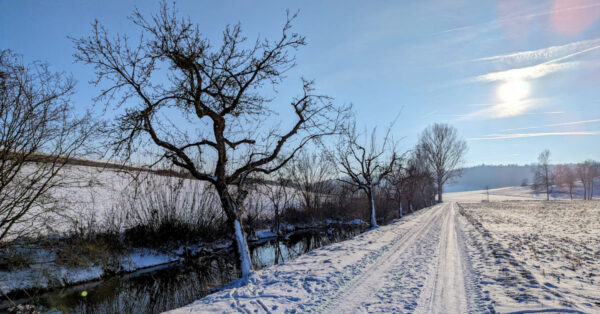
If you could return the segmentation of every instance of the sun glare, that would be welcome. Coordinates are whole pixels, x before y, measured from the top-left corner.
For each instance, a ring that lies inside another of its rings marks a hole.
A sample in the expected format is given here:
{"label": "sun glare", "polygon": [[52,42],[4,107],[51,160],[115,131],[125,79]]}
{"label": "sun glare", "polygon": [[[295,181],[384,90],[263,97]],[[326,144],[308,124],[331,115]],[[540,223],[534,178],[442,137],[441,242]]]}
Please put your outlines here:
{"label": "sun glare", "polygon": [[497,91],[497,95],[501,101],[506,102],[513,102],[521,100],[528,96],[529,92],[529,85],[526,81],[522,80],[511,80],[507,81],[498,87]]}

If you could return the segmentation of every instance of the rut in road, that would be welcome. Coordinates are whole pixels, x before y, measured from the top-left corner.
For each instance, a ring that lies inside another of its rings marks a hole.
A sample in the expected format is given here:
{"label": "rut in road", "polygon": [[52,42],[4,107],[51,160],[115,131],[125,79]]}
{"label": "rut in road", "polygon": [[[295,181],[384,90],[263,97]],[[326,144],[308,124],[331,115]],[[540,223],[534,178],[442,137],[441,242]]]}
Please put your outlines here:
{"label": "rut in road", "polygon": [[323,312],[390,312],[449,313],[461,313],[468,312],[468,307],[462,261],[465,257],[458,242],[456,223],[456,211],[453,204],[440,204],[430,209],[421,222],[395,238],[390,248],[345,287],[340,287],[339,294],[331,299],[323,309]]}
{"label": "rut in road", "polygon": [[463,271],[463,262],[465,252],[461,252],[456,227],[456,210],[453,203],[445,207],[444,219],[441,230],[442,235],[439,243],[438,250],[434,264],[435,268],[434,272],[428,279],[420,298],[416,313],[463,313],[467,311],[467,300],[464,276]]}

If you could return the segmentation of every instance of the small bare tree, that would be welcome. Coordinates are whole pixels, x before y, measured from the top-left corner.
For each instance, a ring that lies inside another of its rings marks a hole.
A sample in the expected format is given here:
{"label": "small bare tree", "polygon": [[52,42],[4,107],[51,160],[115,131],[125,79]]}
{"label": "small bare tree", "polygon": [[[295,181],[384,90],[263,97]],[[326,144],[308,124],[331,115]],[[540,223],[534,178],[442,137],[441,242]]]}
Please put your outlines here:
{"label": "small bare tree", "polygon": [[[24,64],[21,57],[8,50],[0,51],[0,242],[6,238],[14,239],[19,236],[40,229],[39,223],[51,212],[58,209],[52,196],[52,190],[63,183],[59,174],[61,170],[78,150],[82,148],[92,129],[87,123],[89,118],[83,119],[75,117],[69,102],[75,84],[72,78],[63,74],[50,72],[46,64],[40,63]],[[12,229],[18,224],[26,224],[27,228]]]}
{"label": "small bare tree", "polygon": [[404,213],[403,202],[406,196],[407,190],[407,184],[410,179],[410,175],[406,168],[402,164],[399,160],[393,170],[388,177],[387,182],[387,186],[392,198],[398,203],[398,214],[399,218],[402,218]]}
{"label": "small bare tree", "polygon": [[322,153],[302,151],[293,158],[283,171],[300,195],[304,208],[319,208],[324,200],[333,192],[334,186],[332,182],[335,177],[335,166],[328,157],[326,152],[322,151]]}
{"label": "small bare tree", "polygon": [[336,151],[333,155],[339,170],[343,177],[339,180],[353,187],[355,191],[362,190],[365,194],[370,205],[370,224],[372,228],[378,227],[376,217],[374,195],[374,188],[383,182],[392,171],[399,158],[396,152],[395,144],[390,136],[391,126],[389,127],[381,144],[377,143],[376,136],[376,127],[371,131],[370,135],[366,132],[363,134],[364,138],[360,139],[361,135],[356,131],[356,123],[353,123],[342,135]]}
{"label": "small bare tree", "polygon": [[97,21],[93,25],[92,33],[88,38],[73,39],[77,52],[74,56],[78,61],[95,66],[97,77],[95,83],[103,86],[99,99],[122,109],[112,130],[112,146],[127,158],[140,146],[150,142],[162,149],[161,157],[186,170],[196,179],[212,184],[216,189],[233,234],[242,276],[246,277],[251,271],[249,251],[242,226],[243,206],[247,193],[244,179],[251,173],[271,173],[281,168],[306,144],[321,137],[338,133],[338,128],[348,109],[334,106],[328,97],[315,94],[312,82],[304,81],[299,97],[292,99],[289,108],[295,120],[284,129],[269,118],[277,107],[271,105],[274,99],[264,95],[264,90],[274,89],[282,80],[284,73],[295,65],[295,58],[289,54],[306,43],[304,37],[290,31],[294,16],[289,16],[282,29],[281,37],[275,41],[259,40],[250,45],[246,44],[239,25],[225,28],[220,45],[215,46],[200,33],[200,27],[187,19],[178,17],[177,11],[163,2],[159,13],[148,20],[137,10],[129,19],[140,29],[139,39],[133,44],[127,35],[118,34],[113,38]]}
{"label": "small bare tree", "polygon": [[553,176],[550,167],[549,163],[550,157],[550,150],[543,150],[538,157],[538,163],[535,174],[535,186],[543,188],[546,194],[548,201],[549,197],[553,183]]}
{"label": "small bare tree", "polygon": [[295,200],[295,194],[293,190],[293,184],[287,179],[282,171],[278,171],[269,178],[265,177],[255,178],[259,181],[260,185],[261,194],[267,198],[273,208],[274,214],[274,219],[272,227],[272,231],[279,235],[281,234],[281,216],[284,210],[292,205]]}
{"label": "small bare tree", "polygon": [[449,180],[461,175],[460,165],[464,162],[464,157],[467,151],[467,146],[465,141],[458,136],[456,128],[449,125],[436,123],[424,130],[420,137],[418,147],[426,161],[428,166],[435,178],[437,188],[438,202],[442,202],[443,186]]}
{"label": "small bare tree", "polygon": [[556,184],[565,187],[567,187],[569,191],[570,199],[573,200],[573,189],[577,180],[577,175],[571,166],[567,165],[558,165],[554,170],[554,176]]}

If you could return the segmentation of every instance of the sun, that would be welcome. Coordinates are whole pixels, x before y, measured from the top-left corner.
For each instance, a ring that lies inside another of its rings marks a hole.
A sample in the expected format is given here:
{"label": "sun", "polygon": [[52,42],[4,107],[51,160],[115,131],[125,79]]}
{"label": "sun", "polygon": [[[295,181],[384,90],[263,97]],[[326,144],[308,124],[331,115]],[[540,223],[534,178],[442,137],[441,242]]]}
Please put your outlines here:
{"label": "sun", "polygon": [[523,80],[517,79],[511,80],[505,82],[497,88],[497,95],[501,101],[506,102],[513,102],[518,101],[523,99],[529,95],[529,83]]}

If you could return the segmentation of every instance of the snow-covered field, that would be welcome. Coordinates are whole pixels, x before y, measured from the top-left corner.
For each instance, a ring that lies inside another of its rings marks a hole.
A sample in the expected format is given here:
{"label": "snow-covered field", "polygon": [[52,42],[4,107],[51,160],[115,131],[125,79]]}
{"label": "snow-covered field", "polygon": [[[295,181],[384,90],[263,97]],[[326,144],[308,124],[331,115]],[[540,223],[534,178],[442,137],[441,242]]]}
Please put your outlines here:
{"label": "snow-covered field", "polygon": [[[489,194],[489,201],[492,202],[512,200],[546,200],[546,194],[542,192],[537,192],[531,189],[531,187],[514,186],[512,187],[505,187],[486,190],[477,190],[460,192],[444,193],[443,196],[445,201],[468,202],[476,202],[488,200],[488,192]],[[565,200],[570,198],[567,190],[554,187],[550,197],[551,200]],[[573,199],[582,199],[583,189],[579,186],[573,190]],[[593,198],[596,199],[600,193],[597,187]]]}
{"label": "snow-covered field", "polygon": [[[110,229],[122,230],[133,226],[134,216],[138,220],[150,215],[151,203],[174,202],[180,216],[189,215],[190,207],[205,211],[204,216],[212,215],[221,216],[222,212],[216,194],[206,182],[158,175],[153,173],[134,171],[125,171],[88,166],[79,166],[67,165],[59,172],[61,184],[50,192],[55,201],[55,210],[41,214],[35,209],[12,228],[13,233],[22,233],[23,229],[31,237],[52,234],[64,234],[92,226],[99,231]],[[250,193],[247,199],[247,213],[252,214],[261,209],[260,215],[272,215],[269,202],[262,189],[259,193]]]}
{"label": "snow-covered field", "polygon": [[465,230],[469,249],[472,253],[473,267],[480,272],[482,287],[494,301],[496,309],[501,312],[526,309],[568,308],[588,312],[600,312],[600,201],[554,201],[550,202],[530,201],[508,201],[485,203],[460,203],[465,216],[470,222]]}

